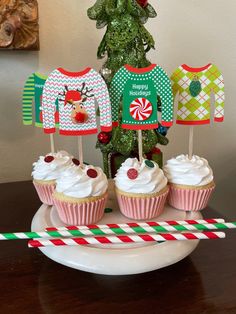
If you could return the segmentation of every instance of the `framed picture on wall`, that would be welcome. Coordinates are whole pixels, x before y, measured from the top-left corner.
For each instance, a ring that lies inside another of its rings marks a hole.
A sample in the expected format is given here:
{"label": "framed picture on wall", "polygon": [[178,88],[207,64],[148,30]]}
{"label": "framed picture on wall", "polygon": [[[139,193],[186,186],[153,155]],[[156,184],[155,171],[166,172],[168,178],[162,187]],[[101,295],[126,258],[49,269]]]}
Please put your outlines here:
{"label": "framed picture on wall", "polygon": [[0,50],[39,50],[39,41],[38,4],[37,0],[0,0]]}

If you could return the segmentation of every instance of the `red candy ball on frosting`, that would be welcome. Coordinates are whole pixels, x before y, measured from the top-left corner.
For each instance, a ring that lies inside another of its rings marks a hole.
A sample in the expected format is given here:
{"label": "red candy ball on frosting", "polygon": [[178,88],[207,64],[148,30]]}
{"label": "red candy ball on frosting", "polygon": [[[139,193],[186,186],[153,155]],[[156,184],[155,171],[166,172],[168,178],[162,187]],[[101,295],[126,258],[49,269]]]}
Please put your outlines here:
{"label": "red candy ball on frosting", "polygon": [[91,178],[96,178],[98,175],[97,171],[94,169],[90,169],[87,171],[87,175]]}
{"label": "red candy ball on frosting", "polygon": [[136,169],[132,168],[128,170],[127,175],[129,179],[133,180],[137,179],[138,175],[138,171]]}
{"label": "red candy ball on frosting", "polygon": [[54,159],[54,157],[50,155],[49,155],[45,157],[44,160],[46,163],[49,163],[53,161]]}
{"label": "red candy ball on frosting", "polygon": [[73,157],[72,162],[77,166],[81,165],[80,164],[80,161],[78,159],[74,158]]}

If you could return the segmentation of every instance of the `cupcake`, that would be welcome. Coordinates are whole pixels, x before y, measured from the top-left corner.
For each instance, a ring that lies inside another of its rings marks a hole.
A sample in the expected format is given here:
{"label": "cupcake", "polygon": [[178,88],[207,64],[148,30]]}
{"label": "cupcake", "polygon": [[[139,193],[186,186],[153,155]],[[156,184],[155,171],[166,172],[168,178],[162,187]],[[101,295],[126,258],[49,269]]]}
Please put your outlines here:
{"label": "cupcake", "polygon": [[72,158],[67,152],[61,151],[56,153],[51,153],[45,156],[40,156],[38,161],[33,164],[33,173],[32,171],[33,182],[39,197],[42,203],[49,205],[53,205],[52,195],[55,189],[56,181],[60,176],[64,169],[72,163]]}
{"label": "cupcake", "polygon": [[204,209],[207,205],[209,201],[211,195],[215,188],[215,184],[213,180],[213,174],[212,170],[209,165],[207,160],[194,155],[191,160],[188,157],[188,155],[180,155],[179,157],[173,158],[169,160],[164,168],[164,172],[169,181],[170,191],[168,201],[171,206],[177,209],[188,211],[198,211]]}
{"label": "cupcake", "polygon": [[100,168],[89,165],[83,167],[74,165],[68,167],[64,170],[63,175],[56,182],[56,189],[53,195],[54,200],[54,204],[58,212],[60,219],[65,223],[71,225],[87,225],[96,223],[101,219],[104,213],[105,204],[108,196],[108,181],[106,176]]}
{"label": "cupcake", "polygon": [[144,160],[141,164],[137,158],[128,158],[122,165],[116,174],[115,181],[116,193],[120,209],[123,215],[131,219],[144,220],[151,219],[160,215],[163,211],[169,189],[166,178],[163,172],[159,167],[158,164],[153,161],[148,160]]}

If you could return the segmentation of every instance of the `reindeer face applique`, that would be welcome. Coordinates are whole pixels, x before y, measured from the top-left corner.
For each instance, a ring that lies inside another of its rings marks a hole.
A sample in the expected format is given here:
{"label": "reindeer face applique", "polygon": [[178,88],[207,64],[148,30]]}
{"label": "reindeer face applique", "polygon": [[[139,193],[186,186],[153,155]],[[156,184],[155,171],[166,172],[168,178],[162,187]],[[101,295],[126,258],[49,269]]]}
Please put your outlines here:
{"label": "reindeer face applique", "polygon": [[88,121],[89,117],[88,113],[84,107],[84,105],[88,98],[94,97],[94,94],[90,94],[92,91],[92,89],[89,90],[86,86],[85,88],[85,83],[82,84],[82,89],[73,90],[69,90],[67,85],[66,87],[65,85],[65,90],[63,94],[59,94],[65,97],[64,102],[65,102],[65,106],[69,104],[70,105],[72,109],[71,114],[71,119],[74,124],[80,124],[85,123]]}
{"label": "reindeer face applique", "polygon": [[88,119],[88,115],[86,111],[83,106],[83,101],[77,101],[73,102],[69,101],[69,102],[72,106],[72,111],[71,115],[72,121],[74,124],[81,123],[85,123]]}

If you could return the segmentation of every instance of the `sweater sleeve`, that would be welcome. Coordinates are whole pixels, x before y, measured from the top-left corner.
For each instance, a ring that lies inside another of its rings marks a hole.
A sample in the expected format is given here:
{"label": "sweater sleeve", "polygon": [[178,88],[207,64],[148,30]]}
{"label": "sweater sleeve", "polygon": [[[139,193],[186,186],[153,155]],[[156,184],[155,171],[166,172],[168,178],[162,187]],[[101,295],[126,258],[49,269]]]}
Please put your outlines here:
{"label": "sweater sleeve", "polygon": [[179,92],[179,87],[178,83],[179,79],[179,72],[181,72],[181,71],[179,68],[175,70],[171,76],[172,89],[174,100]]}
{"label": "sweater sleeve", "polygon": [[112,118],[112,123],[114,127],[118,126],[119,112],[120,107],[120,103],[122,96],[124,92],[124,88],[128,78],[128,74],[125,68],[123,66],[115,75],[112,81],[110,91],[111,102]]}
{"label": "sweater sleeve", "polygon": [[224,80],[223,76],[219,70],[216,66],[213,66],[211,70],[212,88],[215,98],[215,102],[214,121],[217,122],[223,122],[224,120],[224,116],[225,96],[225,89]]}
{"label": "sweater sleeve", "polygon": [[97,77],[95,86],[94,87],[95,97],[98,103],[100,112],[100,119],[101,131],[108,132],[112,131],[112,126],[111,107],[109,93],[105,82],[101,76],[97,73]]}
{"label": "sweater sleeve", "polygon": [[164,126],[168,127],[172,126],[173,122],[173,96],[171,82],[166,72],[160,67],[158,67],[157,70],[156,85],[157,92],[161,99],[162,115],[162,120],[161,124]]}
{"label": "sweater sleeve", "polygon": [[22,106],[23,120],[23,124],[26,125],[32,125],[32,106],[33,100],[35,93],[35,83],[34,74],[32,74],[27,80],[24,87],[22,99]]}
{"label": "sweater sleeve", "polygon": [[59,86],[60,82],[57,74],[57,70],[54,70],[49,76],[45,84],[43,91],[42,102],[42,106],[43,122],[44,132],[47,134],[55,133],[55,117],[56,105],[56,101],[58,97],[60,87]]}

